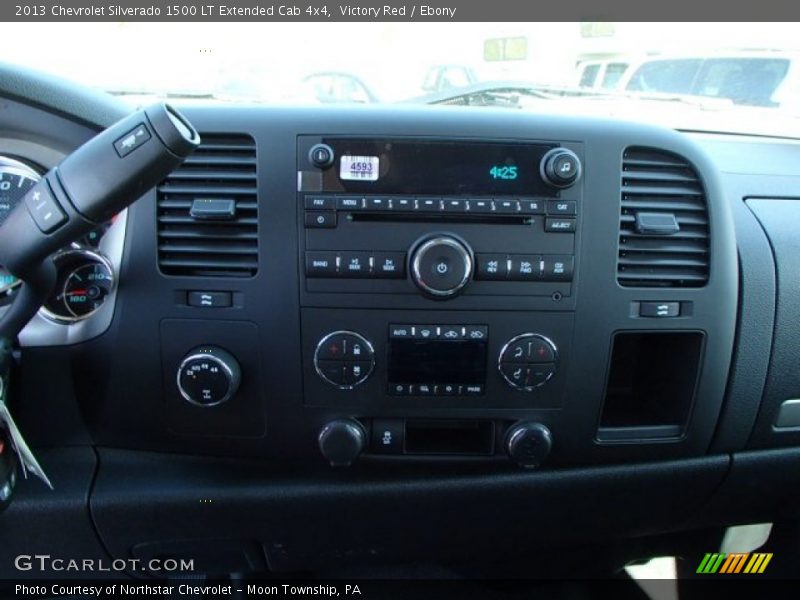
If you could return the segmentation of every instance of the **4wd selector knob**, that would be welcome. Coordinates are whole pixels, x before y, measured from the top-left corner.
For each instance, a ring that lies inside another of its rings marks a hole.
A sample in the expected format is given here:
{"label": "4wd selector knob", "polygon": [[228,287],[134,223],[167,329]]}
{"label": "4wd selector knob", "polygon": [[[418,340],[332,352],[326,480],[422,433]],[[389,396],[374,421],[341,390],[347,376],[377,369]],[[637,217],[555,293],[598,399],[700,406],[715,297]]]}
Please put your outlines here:
{"label": "4wd selector knob", "polygon": [[204,346],[193,350],[182,362],[178,370],[177,379],[177,386],[182,397],[192,404],[203,407],[215,406],[225,402],[235,395],[241,381],[241,371],[238,363],[234,356],[221,348],[210,346]]}
{"label": "4wd selector knob", "polygon": [[466,243],[450,235],[437,235],[420,242],[413,251],[411,258],[411,275],[414,282],[422,291],[433,297],[442,299],[454,296],[468,283],[473,271],[473,262],[472,253]]}

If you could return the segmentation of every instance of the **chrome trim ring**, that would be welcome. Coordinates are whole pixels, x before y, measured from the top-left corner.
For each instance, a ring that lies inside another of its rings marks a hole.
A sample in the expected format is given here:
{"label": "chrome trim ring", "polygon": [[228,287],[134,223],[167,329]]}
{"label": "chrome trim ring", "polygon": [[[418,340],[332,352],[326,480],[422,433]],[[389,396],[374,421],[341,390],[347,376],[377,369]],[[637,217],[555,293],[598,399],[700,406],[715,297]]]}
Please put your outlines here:
{"label": "chrome trim ring", "polygon": [[[97,263],[103,264],[110,272],[112,280],[107,296],[111,296],[116,291],[117,279],[112,263],[108,258],[98,252],[80,247],[64,250],[59,252],[52,258],[58,269],[58,262],[68,257],[81,256]],[[100,306],[85,315],[77,316],[62,315],[54,313],[43,305],[38,312],[44,317],[51,321],[62,324],[70,324],[85,320],[90,317],[103,308],[105,301]],[[63,297],[67,281],[65,278],[64,287],[61,291]],[[71,270],[73,271],[83,265],[81,265]]]}
{"label": "chrome trim ring", "polygon": [[[415,284],[428,294],[442,298],[449,297],[460,291],[468,282],[472,274],[473,265],[470,253],[464,244],[453,237],[447,236],[437,236],[428,240],[415,249],[412,264],[412,274]],[[461,281],[454,287],[447,290],[438,290],[431,287],[423,281],[420,268],[420,263],[423,255],[433,247],[438,245],[443,245],[451,247],[457,250],[461,255],[463,261],[464,271],[464,275]]]}

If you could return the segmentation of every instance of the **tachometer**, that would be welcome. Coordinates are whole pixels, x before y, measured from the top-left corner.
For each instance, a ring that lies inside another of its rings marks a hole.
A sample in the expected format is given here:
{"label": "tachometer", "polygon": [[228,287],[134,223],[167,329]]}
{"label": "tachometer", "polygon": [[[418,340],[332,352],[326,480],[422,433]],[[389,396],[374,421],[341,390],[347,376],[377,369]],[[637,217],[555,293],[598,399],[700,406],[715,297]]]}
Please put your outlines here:
{"label": "tachometer", "polygon": [[[20,161],[7,157],[0,156],[0,226],[28,191],[32,187],[41,179],[41,175],[28,165]],[[0,265],[0,296],[5,294],[21,282]]]}

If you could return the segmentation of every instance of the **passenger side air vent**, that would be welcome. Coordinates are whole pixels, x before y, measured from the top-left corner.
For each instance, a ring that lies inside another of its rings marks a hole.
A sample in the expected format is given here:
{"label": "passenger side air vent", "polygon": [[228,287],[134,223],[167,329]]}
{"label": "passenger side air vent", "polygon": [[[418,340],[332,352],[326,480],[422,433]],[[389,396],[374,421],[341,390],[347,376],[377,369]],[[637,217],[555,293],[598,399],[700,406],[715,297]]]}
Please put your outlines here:
{"label": "passenger side air vent", "polygon": [[233,277],[247,277],[256,274],[258,265],[258,204],[255,142],[250,136],[239,135],[201,134],[202,142],[199,148],[157,188],[158,253],[160,270],[166,275]]}
{"label": "passenger side air vent", "polygon": [[701,287],[707,282],[709,270],[709,229],[707,203],[703,187],[696,172],[686,160],[676,155],[655,149],[634,147],[626,150],[623,157],[622,172],[621,209],[617,278],[620,285],[627,287]]}

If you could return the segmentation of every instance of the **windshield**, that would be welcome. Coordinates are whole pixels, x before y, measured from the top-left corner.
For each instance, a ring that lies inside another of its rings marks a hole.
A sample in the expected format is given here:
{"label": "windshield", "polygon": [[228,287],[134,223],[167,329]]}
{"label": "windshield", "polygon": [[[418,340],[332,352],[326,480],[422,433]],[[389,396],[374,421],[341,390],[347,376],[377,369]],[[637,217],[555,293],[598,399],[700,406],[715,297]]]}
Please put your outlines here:
{"label": "windshield", "polygon": [[[115,94],[135,106],[160,98],[178,98],[185,102],[240,102],[310,104],[347,104],[406,103],[459,105],[470,111],[487,106],[540,111],[614,116],[656,122],[680,129],[800,137],[800,38],[794,23],[349,23],[195,23],[100,22],[94,23],[3,23],[0,38],[0,60],[40,69]],[[45,44],[31,44],[31,39],[49,41]]]}

